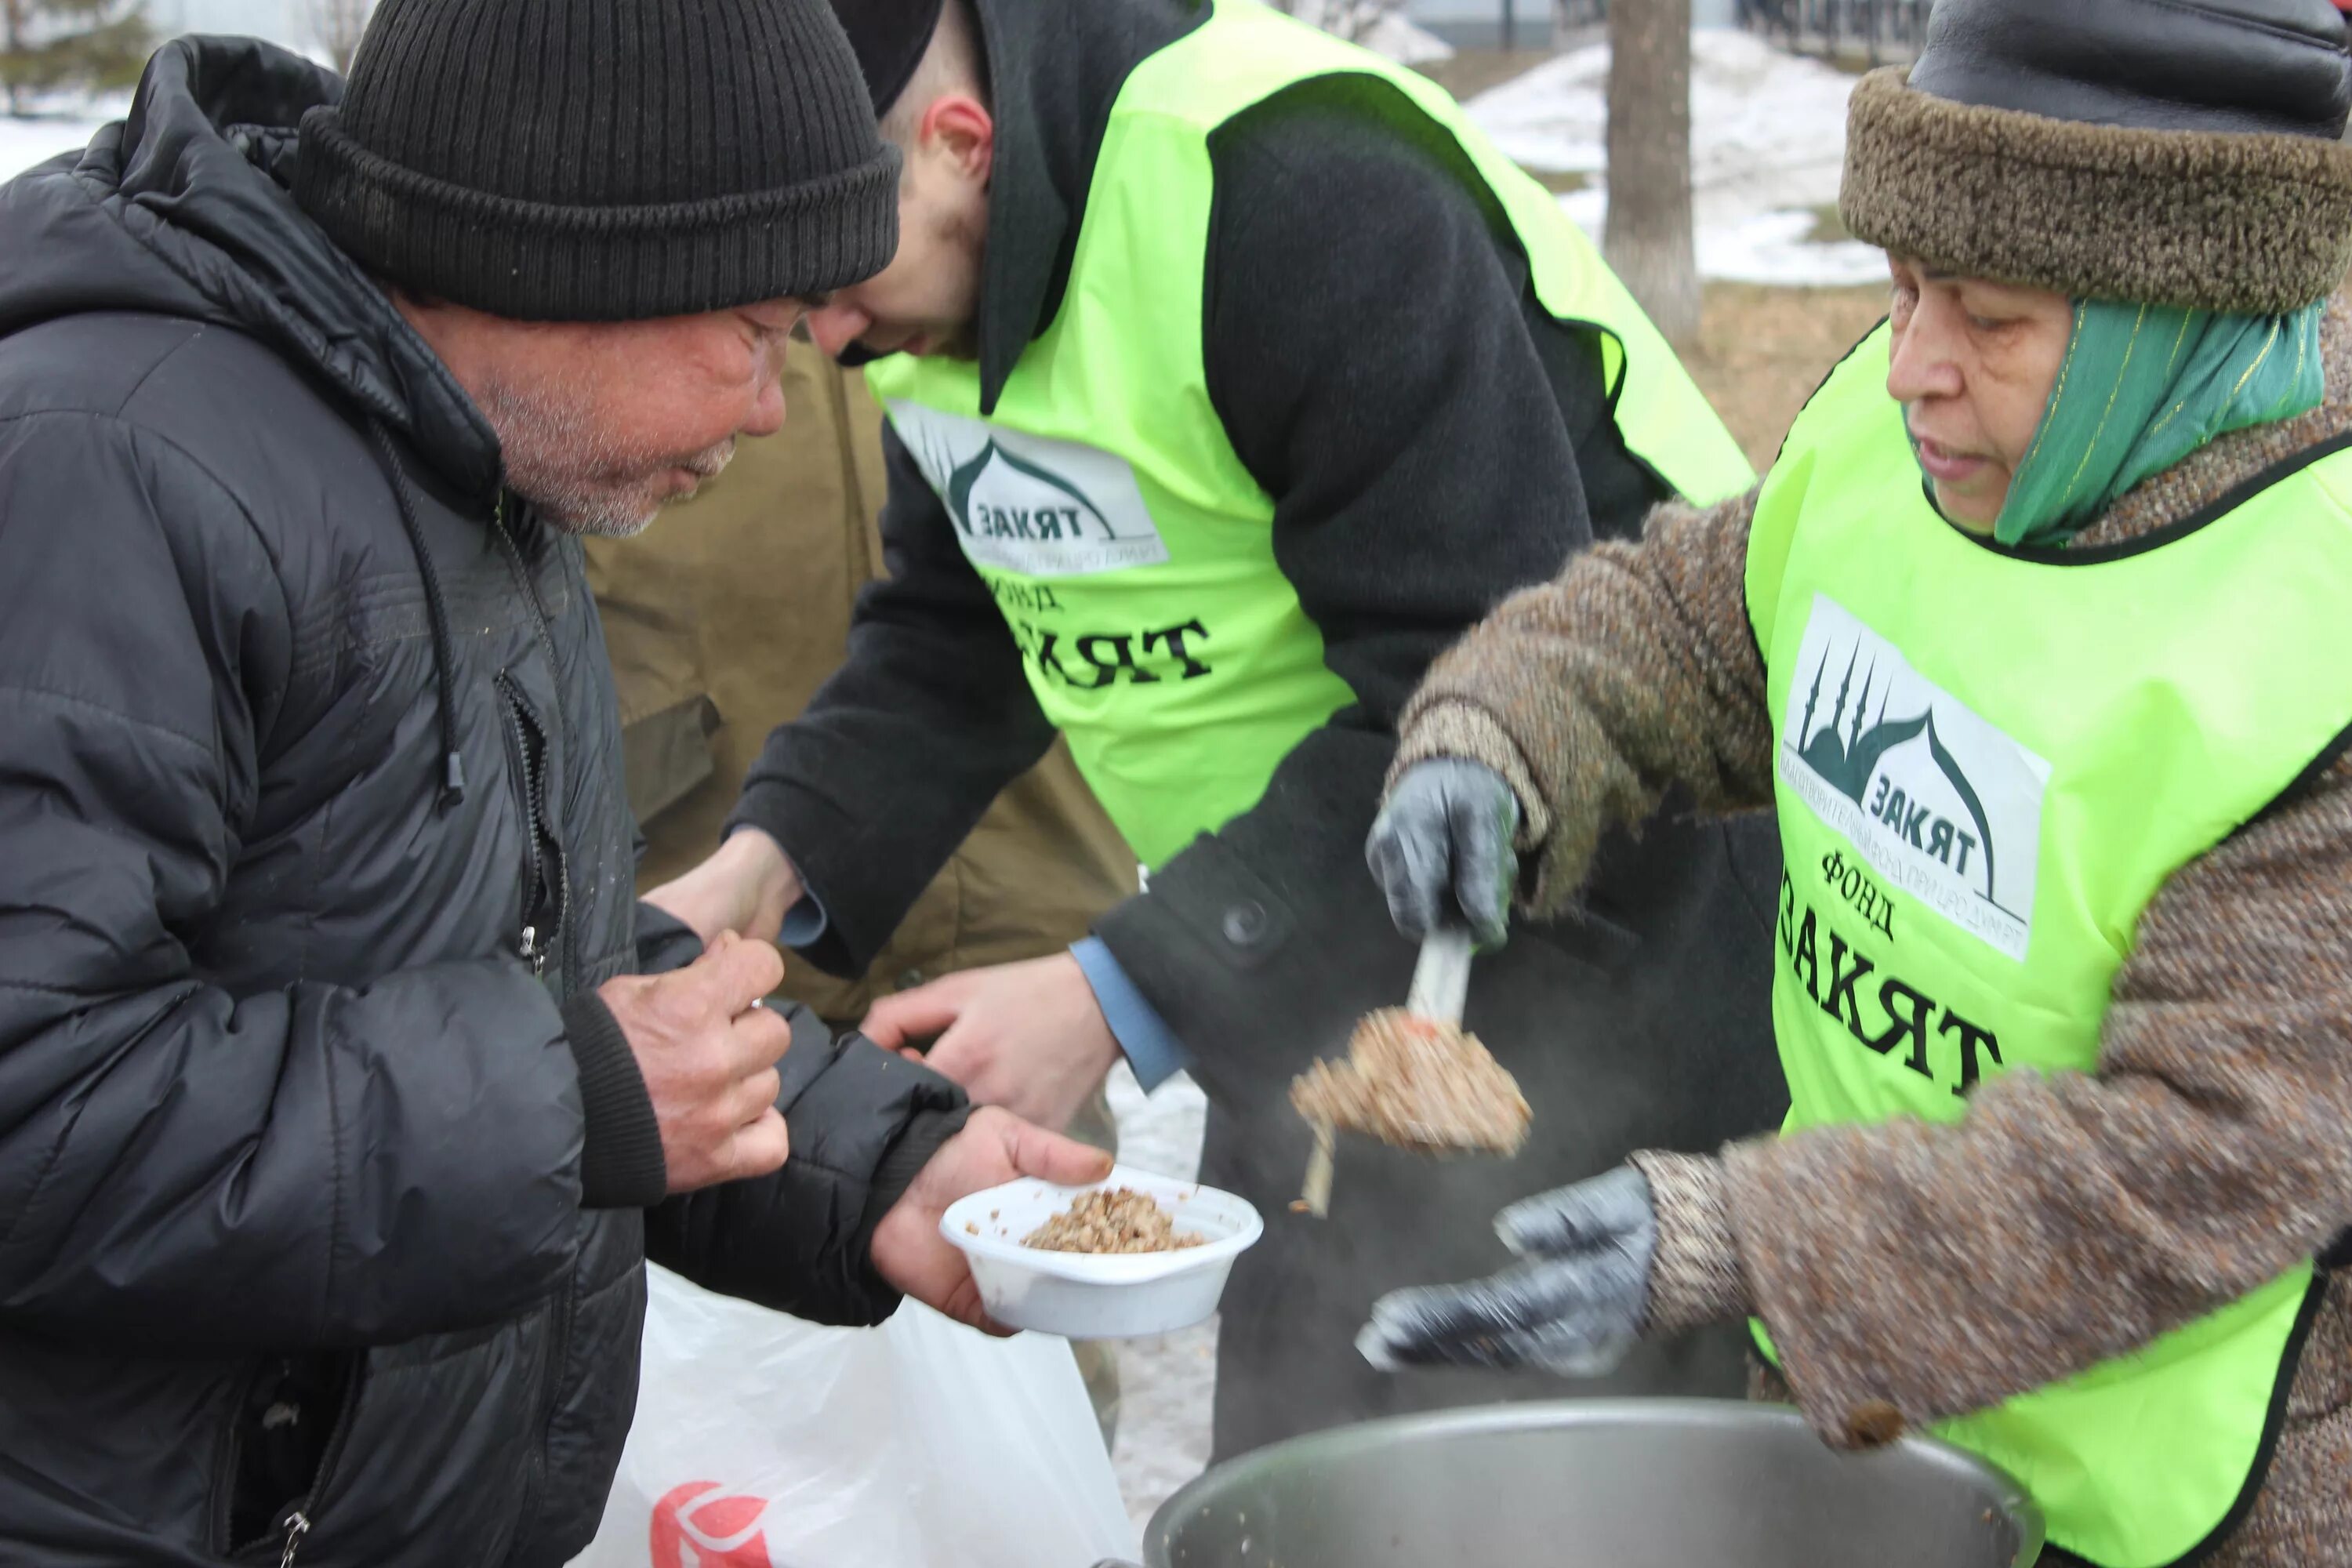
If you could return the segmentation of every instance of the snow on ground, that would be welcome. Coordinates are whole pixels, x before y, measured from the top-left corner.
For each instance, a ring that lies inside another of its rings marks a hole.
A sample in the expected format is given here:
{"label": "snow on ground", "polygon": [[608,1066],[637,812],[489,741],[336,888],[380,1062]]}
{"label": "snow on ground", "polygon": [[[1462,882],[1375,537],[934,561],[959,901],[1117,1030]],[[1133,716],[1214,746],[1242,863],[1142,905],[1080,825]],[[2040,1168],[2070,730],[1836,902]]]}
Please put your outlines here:
{"label": "snow on ground", "polygon": [[[1113,1461],[1130,1515],[1140,1526],[1165,1498],[1202,1471],[1209,1456],[1217,1328],[1214,1321],[1171,1335],[1118,1342],[1121,1396]],[[1181,1075],[1147,1098],[1124,1063],[1115,1069],[1108,1089],[1119,1133],[1119,1159],[1138,1169],[1191,1181],[1197,1175],[1206,1114],[1206,1100],[1190,1079]]]}
{"label": "snow on ground", "polygon": [[1454,52],[1450,44],[1409,21],[1401,10],[1381,11],[1360,34],[1355,21],[1368,9],[1367,0],[1297,0],[1297,4],[1282,6],[1302,21],[1354,41],[1400,64],[1417,66],[1452,58]]}
{"label": "snow on ground", "polygon": [[37,115],[21,119],[0,114],[0,181],[4,181],[57,154],[84,147],[110,115],[91,115],[87,106],[77,106],[77,112]]}
{"label": "snow on ground", "polygon": [[1393,12],[1383,15],[1358,42],[1400,64],[1419,66],[1450,58],[1455,54],[1454,48],[1439,37],[1410,22],[1402,15]]}
{"label": "snow on ground", "polygon": [[[1883,281],[1885,263],[1877,249],[1851,240],[1811,243],[1817,209],[1835,204],[1843,162],[1846,100],[1855,79],[1819,61],[1783,52],[1751,34],[1705,29],[1694,35],[1691,101],[1693,171],[1698,261],[1703,277],[1783,285],[1839,285]],[[1564,208],[1597,239],[1605,216],[1605,100],[1611,53],[1605,44],[1571,51],[1471,100],[1467,111],[1509,157],[1541,174],[1586,174],[1592,184],[1561,197]]]}

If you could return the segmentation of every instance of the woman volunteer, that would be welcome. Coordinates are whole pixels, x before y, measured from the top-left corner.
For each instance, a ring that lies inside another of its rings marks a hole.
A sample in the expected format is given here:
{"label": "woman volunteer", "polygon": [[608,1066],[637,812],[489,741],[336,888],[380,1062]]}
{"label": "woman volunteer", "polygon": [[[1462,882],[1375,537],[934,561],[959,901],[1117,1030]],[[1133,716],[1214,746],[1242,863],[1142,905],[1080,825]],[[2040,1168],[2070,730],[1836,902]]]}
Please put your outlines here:
{"label": "woman volunteer", "polygon": [[2352,1564],[2352,1291],[2325,1264],[2352,1216],[2352,312],[2328,303],[2352,248],[2345,24],[2327,0],[1943,0],[1915,68],[1865,78],[1853,94],[1842,209],[1850,230],[1889,251],[1894,310],[1816,393],[1759,490],[1711,510],[1662,509],[1639,544],[1605,545],[1505,606],[1437,666],[1415,700],[1370,857],[1401,926],[1416,933],[1453,905],[1492,933],[1515,889],[1538,912],[1571,900],[1602,826],[1639,819],[1676,787],[1711,812],[1774,805],[1784,847],[1773,1019],[1793,1108],[1784,1134],[1701,1157],[1662,1153],[1506,1211],[1498,1228],[1523,1262],[1486,1282],[1400,1292],[1379,1302],[1360,1343],[1374,1362],[1606,1368],[1635,1338],[1752,1315],[1763,1394],[1794,1399],[1830,1442],[1862,1447],[1926,1427],[2005,1466],[2044,1508],[2055,1562]]}

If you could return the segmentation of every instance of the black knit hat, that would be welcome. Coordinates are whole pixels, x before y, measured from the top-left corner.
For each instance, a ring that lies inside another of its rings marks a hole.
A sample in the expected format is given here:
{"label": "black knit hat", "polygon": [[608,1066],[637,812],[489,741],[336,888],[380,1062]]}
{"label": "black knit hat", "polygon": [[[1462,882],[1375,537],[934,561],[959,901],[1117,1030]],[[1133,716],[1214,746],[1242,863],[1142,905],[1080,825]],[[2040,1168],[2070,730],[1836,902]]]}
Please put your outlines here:
{"label": "black knit hat", "polygon": [[897,153],[879,140],[852,52],[823,0],[383,0],[363,37],[340,107],[313,108],[302,119],[295,197],[341,247],[376,271],[414,290],[509,319],[614,321],[695,313],[845,287],[879,272],[897,247]]}
{"label": "black knit hat", "polygon": [[833,8],[853,46],[866,83],[873,108],[877,116],[887,112],[907,85],[922,58],[938,26],[942,10],[942,0],[832,0]]}
{"label": "black knit hat", "polygon": [[2340,142],[2352,102],[2352,68],[2341,14],[2322,0],[1937,0],[1917,63],[1865,77],[1851,97],[1841,215],[1855,237],[1951,270],[2090,298],[2264,313],[2292,310],[2328,296],[2352,265],[2352,150]]}

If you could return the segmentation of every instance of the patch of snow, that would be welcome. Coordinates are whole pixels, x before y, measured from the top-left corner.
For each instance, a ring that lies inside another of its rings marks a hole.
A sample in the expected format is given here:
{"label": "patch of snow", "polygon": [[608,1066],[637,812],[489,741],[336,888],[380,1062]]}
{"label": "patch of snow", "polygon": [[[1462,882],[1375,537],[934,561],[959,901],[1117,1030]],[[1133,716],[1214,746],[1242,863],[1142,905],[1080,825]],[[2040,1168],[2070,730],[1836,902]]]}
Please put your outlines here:
{"label": "patch of snow", "polygon": [[1123,1164],[1180,1181],[1196,1180],[1205,1136],[1206,1097],[1189,1076],[1180,1072],[1147,1097],[1130,1068],[1123,1061],[1115,1068],[1105,1087],[1118,1136],[1118,1158]]}
{"label": "patch of snow", "polygon": [[1367,7],[1368,0],[1297,0],[1295,5],[1283,7],[1302,21],[1355,42],[1399,64],[1417,66],[1452,58],[1454,52],[1449,44],[1409,20],[1401,10],[1383,10],[1366,26],[1354,25]]}
{"label": "patch of snow", "polygon": [[1131,1521],[1140,1531],[1167,1498],[1204,1471],[1210,1453],[1217,1351],[1217,1321],[1169,1335],[1120,1342],[1118,1353],[1121,1383],[1120,1407],[1112,1462]]}
{"label": "patch of snow", "polygon": [[[1737,31],[1701,31],[1694,35],[1691,92],[1693,184],[1699,268],[1709,278],[1787,285],[1836,285],[1878,281],[1885,276],[1882,255],[1855,241],[1812,242],[1817,209],[1835,203],[1843,168],[1847,100],[1855,79],[1817,60],[1786,53],[1754,35]],[[1593,184],[1561,199],[1570,215],[1597,238],[1606,215],[1606,94],[1611,50],[1603,44],[1571,51],[1471,100],[1467,111],[1509,157],[1539,173],[1585,173]]]}
{"label": "patch of snow", "polygon": [[1389,12],[1377,22],[1359,42],[1391,59],[1405,66],[1418,66],[1448,59],[1454,57],[1454,48],[1441,38],[1408,20],[1400,13]]}
{"label": "patch of snow", "polygon": [[1853,239],[1822,242],[1812,237],[1819,220],[1811,210],[1774,210],[1731,222],[1701,227],[1696,237],[1697,261],[1702,277],[1794,287],[1885,285],[1889,280],[1885,253],[1876,247]]}
{"label": "patch of snow", "polygon": [[[1131,1517],[1139,1528],[1168,1496],[1203,1470],[1209,1455],[1216,1355],[1216,1324],[1214,1321],[1167,1336],[1118,1342],[1121,1399],[1112,1462]],[[1189,1078],[1180,1075],[1147,1097],[1124,1062],[1115,1068],[1107,1089],[1118,1131],[1120,1161],[1135,1168],[1191,1181],[1197,1176],[1205,1124],[1206,1099]]]}
{"label": "patch of snow", "polygon": [[39,112],[24,119],[0,114],[0,181],[5,181],[52,157],[84,147],[102,125],[119,114],[91,113],[88,106],[78,106],[74,112]]}

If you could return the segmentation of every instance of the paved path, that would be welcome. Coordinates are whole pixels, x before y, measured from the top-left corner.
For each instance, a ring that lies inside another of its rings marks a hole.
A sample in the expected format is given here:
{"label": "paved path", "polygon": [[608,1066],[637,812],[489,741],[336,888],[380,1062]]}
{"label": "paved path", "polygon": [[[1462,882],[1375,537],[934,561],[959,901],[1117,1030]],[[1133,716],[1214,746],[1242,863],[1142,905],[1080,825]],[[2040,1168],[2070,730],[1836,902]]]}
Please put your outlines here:
{"label": "paved path", "polygon": [[[1171,1492],[1201,1472],[1208,1458],[1216,1345],[1214,1321],[1164,1337],[1120,1342],[1121,1406],[1113,1461],[1129,1510],[1139,1525]],[[1119,1130],[1122,1163],[1189,1181],[1198,1174],[1206,1106],[1204,1098],[1189,1079],[1179,1077],[1147,1099],[1123,1063],[1112,1077],[1108,1093]]]}

